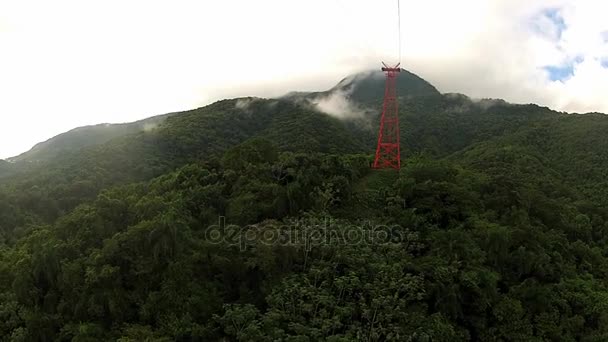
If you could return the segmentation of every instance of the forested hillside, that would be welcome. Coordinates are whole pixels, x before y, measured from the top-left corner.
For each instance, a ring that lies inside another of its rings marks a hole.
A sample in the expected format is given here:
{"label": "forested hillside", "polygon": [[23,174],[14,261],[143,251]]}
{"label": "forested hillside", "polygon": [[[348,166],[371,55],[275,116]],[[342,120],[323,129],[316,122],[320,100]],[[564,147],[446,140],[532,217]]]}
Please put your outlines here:
{"label": "forested hillside", "polygon": [[[34,163],[0,163],[0,170],[13,170],[0,180],[0,341],[322,341],[608,341],[608,184],[605,179],[608,162],[608,117],[601,114],[577,115],[559,113],[534,105],[514,105],[498,100],[474,101],[461,94],[439,94],[434,87],[412,74],[404,72],[400,85],[400,118],[404,166],[400,172],[369,169],[379,114],[351,120],[336,118],[318,111],[305,100],[321,94],[295,94],[279,100],[251,98],[225,100],[194,110],[170,115],[152,129],[126,133],[76,149],[51,143],[44,148],[62,152]],[[349,86],[348,99],[361,107],[376,107],[383,80],[369,73],[349,77],[333,89]]]}
{"label": "forested hillside", "polygon": [[140,132],[153,130],[171,114],[165,114],[138,121],[132,123],[118,124],[101,124],[90,126],[80,127],[59,135],[47,141],[38,144],[29,151],[10,159],[11,162],[19,162],[38,163],[55,159],[61,155],[66,153],[80,150],[87,147],[103,144],[113,139],[123,136]]}

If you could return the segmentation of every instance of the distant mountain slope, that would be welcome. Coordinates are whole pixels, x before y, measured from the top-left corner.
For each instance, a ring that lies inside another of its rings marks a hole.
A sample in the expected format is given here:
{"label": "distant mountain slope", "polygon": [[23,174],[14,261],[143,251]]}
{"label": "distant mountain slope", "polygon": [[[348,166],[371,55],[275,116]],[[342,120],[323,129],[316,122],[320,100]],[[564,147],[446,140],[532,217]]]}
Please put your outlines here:
{"label": "distant mountain slope", "polygon": [[35,197],[40,197],[45,217],[52,219],[76,206],[84,200],[94,198],[100,190],[114,185],[146,180],[174,169],[187,163],[209,160],[221,155],[225,150],[246,140],[259,137],[271,139],[283,151],[348,153],[365,151],[369,149],[346,123],[340,120],[286,101],[251,98],[218,101],[208,106],[172,115],[159,124],[157,129],[120,136],[102,144],[80,149],[65,150],[54,158],[34,163],[15,162],[23,167],[19,173],[0,180],[0,184],[22,192],[35,192]]}
{"label": "distant mountain slope", "polygon": [[11,168],[11,164],[7,161],[0,159],[0,175],[5,174],[3,173],[8,173]]}
{"label": "distant mountain slope", "polygon": [[153,129],[166,119],[170,114],[165,114],[130,123],[118,124],[101,124],[90,126],[80,127],[54,137],[44,142],[37,144],[30,150],[18,156],[8,159],[12,162],[39,162],[51,160],[55,158],[62,153],[66,153],[75,151],[92,146],[103,144],[115,138],[147,130]]}
{"label": "distant mountain slope", "polygon": [[[372,104],[381,103],[384,95],[385,77],[383,71],[372,71],[365,73],[361,73],[348,77],[344,79],[330,91],[342,90],[350,94],[350,99],[361,104]],[[406,70],[402,69],[397,78],[397,90],[398,96],[402,99],[409,99],[417,97],[440,96],[440,92],[432,85],[418,76]]]}
{"label": "distant mountain slope", "polygon": [[[0,186],[9,187],[22,192],[32,192],[32,198],[47,198],[52,205],[39,204],[46,212],[45,217],[52,218],[95,196],[101,190],[117,184],[142,181],[162,174],[188,163],[212,160],[231,147],[253,138],[268,138],[284,151],[339,153],[373,153],[376,141],[384,83],[381,72],[367,72],[347,77],[329,91],[317,93],[295,93],[280,99],[244,98],[220,101],[201,108],[149,119],[137,123],[115,126],[96,126],[77,129],[40,144],[30,152],[12,159],[13,163],[0,165]],[[593,139],[601,139],[602,127],[608,124],[604,116],[579,116],[572,129],[558,123],[571,117],[536,105],[512,105],[500,100],[475,101],[461,94],[440,94],[431,84],[404,70],[399,76],[401,137],[403,160],[421,152],[434,157],[442,157],[500,139],[513,139],[529,145],[522,133],[534,127],[545,127],[548,135],[563,138],[571,145],[561,148],[558,139],[537,148],[539,152],[566,159],[572,151],[602,145],[590,143],[586,126],[594,126]],[[358,107],[367,107],[362,115],[338,118],[321,112],[309,100],[332,92],[346,97]],[[564,163],[563,171],[570,178],[586,174],[566,168],[578,165]],[[601,171],[595,171],[593,178],[603,183]],[[599,161],[590,156],[585,165]],[[530,133],[532,137],[541,138],[542,133]],[[560,155],[560,149],[571,151]],[[608,166],[603,160],[598,164]]]}
{"label": "distant mountain slope", "polygon": [[[543,166],[550,169],[571,186],[597,205],[608,206],[608,141],[605,136],[608,131],[608,116],[601,114],[589,114],[583,115],[554,113],[543,119],[521,127],[513,134],[499,135],[480,144],[472,146],[450,157],[451,159],[477,165],[481,165],[488,162],[493,163],[499,161],[506,163],[513,163],[525,153],[542,162]],[[540,172],[541,167],[531,167],[529,173]]]}
{"label": "distant mountain slope", "polygon": [[[362,72],[346,77],[333,87],[327,91],[315,92],[291,92],[284,97],[291,100],[311,100],[313,103],[317,99],[331,96],[335,94],[343,95],[349,100],[353,101],[359,105],[373,105],[381,102],[384,95],[384,89],[385,77],[383,72],[379,70]],[[429,96],[437,96],[441,95],[437,89],[425,80],[414,74],[406,70],[402,70],[397,79],[397,91],[401,99],[406,98]]]}
{"label": "distant mountain slope", "polygon": [[[405,155],[418,152],[424,152],[439,156],[445,156],[475,143],[508,133],[539,119],[555,115],[550,109],[534,105],[513,105],[502,100],[486,99],[475,101],[462,94],[442,94],[432,85],[418,76],[403,69],[396,79],[400,101],[400,121],[402,150]],[[369,150],[374,150],[384,94],[385,78],[382,71],[368,71],[346,77],[329,90],[321,92],[296,92],[285,95],[285,99],[344,119]]]}
{"label": "distant mountain slope", "polygon": [[530,125],[540,120],[555,117],[557,113],[547,108],[534,105],[517,105],[509,104],[503,101],[492,100],[474,101],[464,95],[456,94],[448,94],[438,97],[426,97],[407,99],[401,102],[400,112],[401,140],[406,153],[411,152],[424,152],[438,156],[444,156],[453,153],[473,144],[515,132],[522,127]]}
{"label": "distant mountain slope", "polygon": [[[135,122],[122,124],[101,124],[76,128],[38,144],[28,151],[20,155],[7,159],[14,163],[33,162],[39,163],[55,159],[61,154],[73,152],[94,146],[103,144],[111,140],[154,128],[172,114],[165,114]],[[371,104],[380,101],[384,91],[383,86],[384,80],[382,71],[369,71],[346,77],[329,91],[316,93],[296,93],[286,98],[291,99],[301,96],[312,96],[316,95],[325,96],[338,92],[347,94],[350,100],[362,104]],[[417,96],[439,95],[438,91],[431,85],[419,77],[407,71],[403,70],[398,80],[399,93],[405,94],[406,98]],[[0,175],[8,173],[4,167],[0,166]]]}

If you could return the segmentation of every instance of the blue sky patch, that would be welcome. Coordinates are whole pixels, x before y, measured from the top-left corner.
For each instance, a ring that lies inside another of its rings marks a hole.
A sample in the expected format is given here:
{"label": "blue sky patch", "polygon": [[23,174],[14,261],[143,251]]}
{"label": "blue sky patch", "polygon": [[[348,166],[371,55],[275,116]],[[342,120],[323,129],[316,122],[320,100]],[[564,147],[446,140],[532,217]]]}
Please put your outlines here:
{"label": "blue sky patch", "polygon": [[608,31],[603,31],[601,34],[602,39],[604,43],[608,43]]}
{"label": "blue sky patch", "polygon": [[608,58],[606,58],[602,60],[601,63],[602,67],[607,68],[608,68]]}
{"label": "blue sky patch", "polygon": [[549,74],[549,79],[552,81],[563,81],[568,79],[574,75],[574,67],[585,59],[581,56],[577,56],[577,57],[566,63],[562,65],[554,66],[545,66],[544,68]]}
{"label": "blue sky patch", "polygon": [[573,65],[567,65],[565,66],[547,66],[543,68],[547,71],[548,71],[549,75],[549,79],[552,81],[562,81],[567,79],[573,76],[574,70]]}

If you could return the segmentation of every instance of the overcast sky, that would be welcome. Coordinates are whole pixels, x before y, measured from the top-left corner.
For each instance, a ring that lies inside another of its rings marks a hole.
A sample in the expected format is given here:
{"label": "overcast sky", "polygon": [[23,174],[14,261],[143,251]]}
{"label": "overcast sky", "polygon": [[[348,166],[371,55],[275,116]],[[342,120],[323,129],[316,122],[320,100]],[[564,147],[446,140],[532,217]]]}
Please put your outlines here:
{"label": "overcast sky", "polygon": [[[222,98],[252,95],[266,97],[279,96],[291,90],[325,90],[350,73],[378,67],[381,60],[393,62],[398,60],[396,0],[315,0],[297,1],[275,0],[228,0],[224,1],[80,0],[0,0],[0,158],[13,156],[29,149],[36,143],[75,127],[89,124],[127,122],[158,114],[198,107]],[[568,112],[608,111],[608,0],[401,0],[402,62],[404,67],[433,83],[442,92],[460,92],[476,98],[491,97],[518,103],[537,103]]]}

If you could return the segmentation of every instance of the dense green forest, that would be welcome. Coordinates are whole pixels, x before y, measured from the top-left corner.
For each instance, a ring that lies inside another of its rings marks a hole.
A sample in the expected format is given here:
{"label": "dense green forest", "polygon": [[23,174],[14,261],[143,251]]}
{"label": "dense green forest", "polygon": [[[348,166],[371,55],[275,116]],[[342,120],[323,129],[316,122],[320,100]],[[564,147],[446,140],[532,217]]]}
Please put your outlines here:
{"label": "dense green forest", "polygon": [[[101,130],[89,144],[79,144],[84,135],[68,133],[11,162],[0,162],[0,341],[8,341],[436,341],[608,341],[608,139],[608,117],[601,114],[578,115],[559,113],[534,105],[514,105],[495,100],[474,101],[461,94],[443,94],[413,74],[403,73],[399,80],[403,166],[400,171],[370,169],[378,116],[343,121],[317,111],[308,101],[325,93],[297,93],[282,99],[247,98],[221,101],[199,109],[156,118],[152,129]],[[383,79],[368,73],[345,79],[328,93],[349,86],[349,99],[361,106],[379,107]],[[54,155],[40,158],[42,147]]]}

